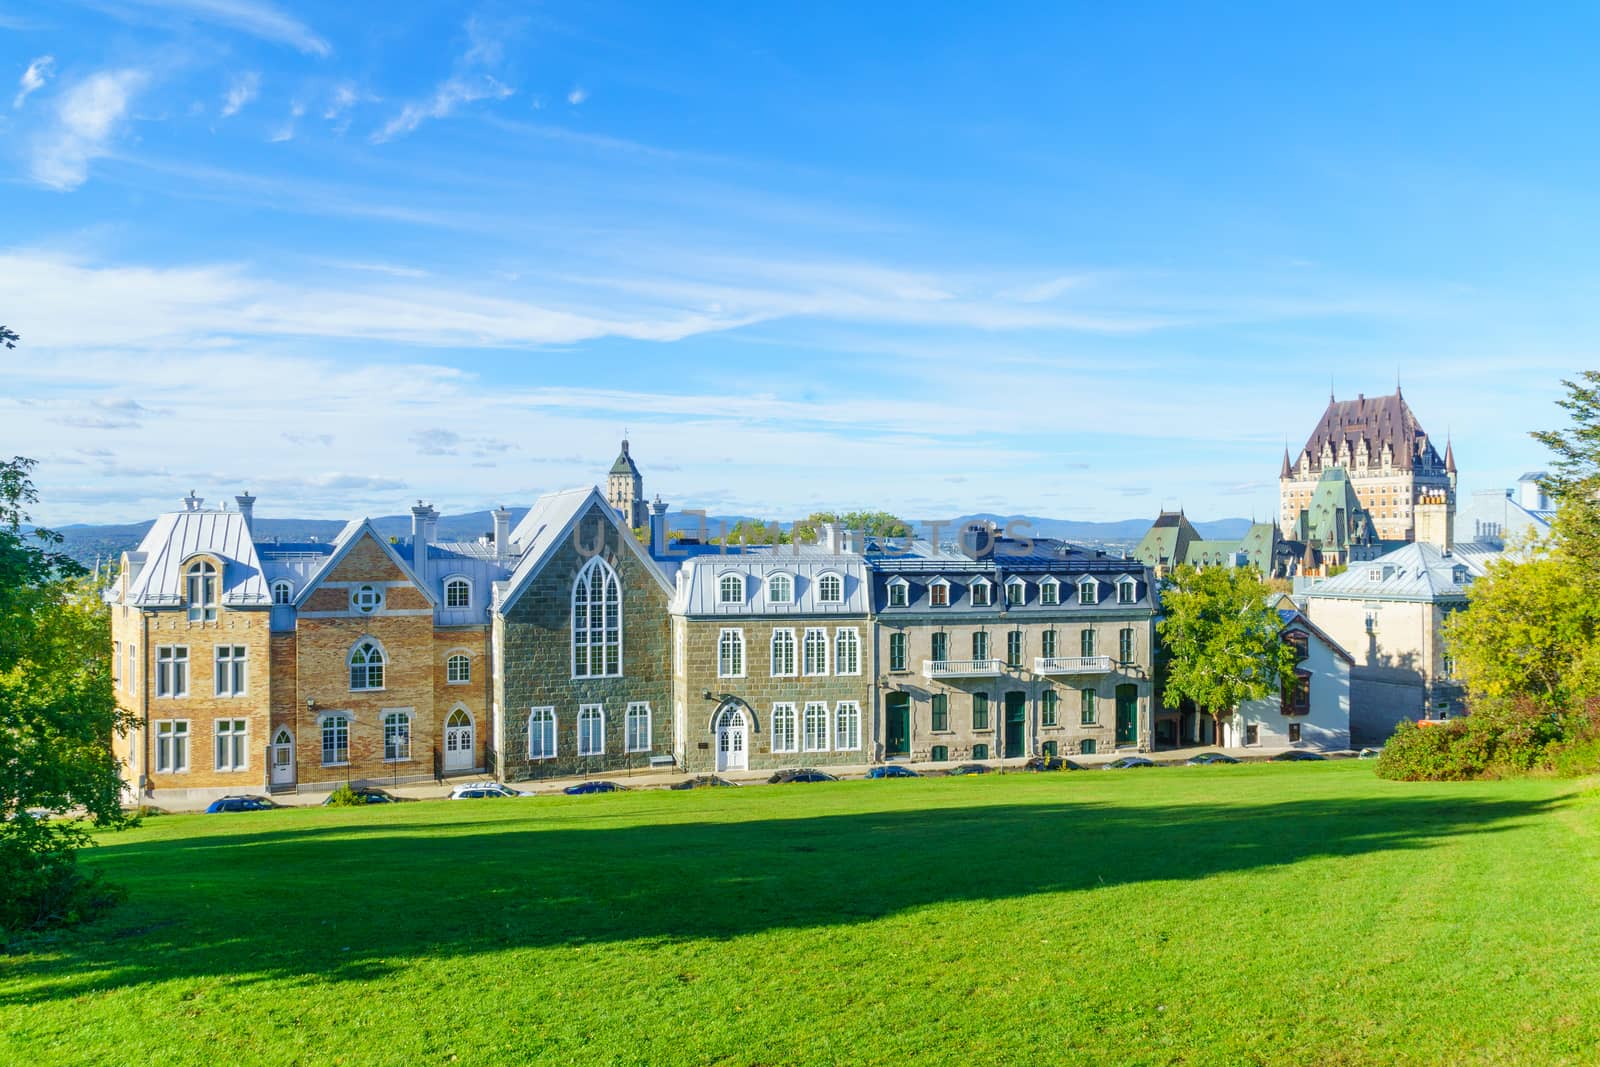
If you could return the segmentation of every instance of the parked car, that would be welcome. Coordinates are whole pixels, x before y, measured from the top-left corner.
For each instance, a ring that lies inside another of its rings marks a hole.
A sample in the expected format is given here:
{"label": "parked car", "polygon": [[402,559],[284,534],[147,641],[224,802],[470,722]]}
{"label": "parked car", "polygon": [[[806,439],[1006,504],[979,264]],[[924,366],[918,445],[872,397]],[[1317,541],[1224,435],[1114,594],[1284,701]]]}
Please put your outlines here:
{"label": "parked car", "polygon": [[1272,757],[1272,761],[1280,762],[1324,761],[1326,757],[1319,753],[1302,750],[1290,750],[1278,754]]}
{"label": "parked car", "polygon": [[1221,752],[1206,752],[1194,756],[1185,761],[1188,766],[1200,766],[1216,764],[1240,764],[1241,760]]}
{"label": "parked car", "polygon": [[922,777],[919,773],[911,768],[897,764],[884,764],[872,767],[865,776],[869,779],[907,778],[913,778]]}
{"label": "parked car", "polygon": [[614,782],[599,780],[582,782],[565,788],[562,793],[574,796],[627,791],[627,787]]}
{"label": "parked car", "polygon": [[226,796],[214,801],[205,809],[205,813],[223,813],[270,810],[280,807],[268,798],[251,795],[241,795],[239,796]]}
{"label": "parked car", "polygon": [[1382,748],[1363,748],[1357,755],[1357,759],[1376,759],[1380,757],[1382,752]]}
{"label": "parked car", "polygon": [[769,778],[769,784],[794,783],[830,782],[839,780],[834,776],[816,769],[796,769],[777,772]]}
{"label": "parked car", "polygon": [[1025,770],[1033,772],[1060,771],[1073,771],[1086,769],[1081,765],[1064,757],[1054,756],[1036,756],[1028,760],[1024,765]]}
{"label": "parked car", "polygon": [[981,763],[966,763],[953,768],[946,773],[951,776],[963,776],[990,773],[993,768]]}
{"label": "parked car", "polygon": [[672,784],[669,788],[673,790],[686,790],[705,787],[735,787],[737,783],[726,780],[714,775],[700,775]]}
{"label": "parked car", "polygon": [[[395,803],[411,799],[397,797],[377,787],[352,787],[350,791],[365,804]],[[332,803],[332,793],[322,803],[324,807]]]}
{"label": "parked car", "polygon": [[1137,756],[1125,756],[1112,761],[1104,766],[1104,770],[1115,770],[1156,766],[1151,760]]}
{"label": "parked car", "polygon": [[451,790],[449,800],[532,796],[532,793],[518,790],[497,782],[491,781],[457,785]]}

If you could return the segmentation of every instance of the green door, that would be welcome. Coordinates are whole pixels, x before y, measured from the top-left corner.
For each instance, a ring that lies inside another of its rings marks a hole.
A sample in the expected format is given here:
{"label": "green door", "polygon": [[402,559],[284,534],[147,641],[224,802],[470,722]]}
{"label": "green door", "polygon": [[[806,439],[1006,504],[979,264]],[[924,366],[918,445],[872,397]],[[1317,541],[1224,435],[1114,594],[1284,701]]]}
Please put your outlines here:
{"label": "green door", "polygon": [[885,752],[887,756],[910,756],[910,695],[905,693],[889,693],[885,699]]}
{"label": "green door", "polygon": [[1116,724],[1116,743],[1121,744],[1132,744],[1137,742],[1137,729],[1138,695],[1137,686],[1130,684],[1117,686],[1115,694]]}
{"label": "green door", "polygon": [[1026,695],[1022,692],[1007,692],[1004,699],[1004,758],[1019,758],[1024,755],[1024,741],[1026,710]]}

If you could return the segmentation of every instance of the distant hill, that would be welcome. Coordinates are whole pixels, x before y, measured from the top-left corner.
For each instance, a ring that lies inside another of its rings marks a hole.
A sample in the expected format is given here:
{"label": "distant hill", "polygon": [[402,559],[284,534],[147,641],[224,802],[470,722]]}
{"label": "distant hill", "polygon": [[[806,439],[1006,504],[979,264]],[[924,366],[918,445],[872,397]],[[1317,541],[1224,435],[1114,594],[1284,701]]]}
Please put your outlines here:
{"label": "distant hill", "polygon": [[[1153,520],[1142,518],[1103,522],[1055,519],[1037,516],[975,513],[947,519],[911,520],[918,534],[927,534],[930,522],[939,522],[942,539],[970,520],[988,520],[1003,530],[1009,523],[1017,523],[1022,532],[1037,537],[1053,537],[1075,542],[1129,547],[1141,538]],[[139,523],[94,525],[76,524],[55,528],[64,536],[63,550],[85,565],[93,566],[97,559],[114,563],[124,551],[133,551],[153,523],[148,521]],[[254,521],[258,539],[287,541],[332,540],[344,526],[344,521],[259,517]],[[441,540],[472,541],[493,529],[493,519],[487,510],[439,518],[438,535]],[[1194,522],[1196,529],[1207,539],[1231,539],[1243,536],[1251,523],[1242,517]],[[409,538],[412,518],[407,514],[375,518],[372,523],[381,535]],[[713,537],[750,516],[720,515],[706,517],[709,536]],[[672,511],[669,515],[669,529],[692,533],[698,529],[700,517]],[[512,508],[512,528],[526,515],[527,508]],[[790,528],[791,522],[781,522],[782,528]]]}

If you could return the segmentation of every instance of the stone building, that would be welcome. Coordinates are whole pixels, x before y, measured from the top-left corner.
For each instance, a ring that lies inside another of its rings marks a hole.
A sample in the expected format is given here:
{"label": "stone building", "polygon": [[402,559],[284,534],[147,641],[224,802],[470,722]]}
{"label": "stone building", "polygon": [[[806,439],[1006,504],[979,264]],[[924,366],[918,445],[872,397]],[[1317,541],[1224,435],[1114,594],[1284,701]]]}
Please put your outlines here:
{"label": "stone building", "polygon": [[620,452],[609,471],[607,479],[606,500],[627,527],[632,530],[644,529],[647,521],[647,510],[644,495],[642,477],[630,454],[630,447],[627,439],[622,439]]}
{"label": "stone building", "polygon": [[1453,451],[1448,443],[1442,458],[1398,389],[1392,396],[1339,401],[1333,397],[1300,452],[1292,457],[1286,449],[1280,473],[1280,528],[1286,541],[1303,541],[1301,530],[1308,520],[1302,519],[1319,493],[1324,472],[1341,468],[1360,509],[1370,516],[1377,541],[1407,542],[1415,539],[1414,510],[1419,494],[1428,489],[1446,492],[1453,499],[1457,482]]}

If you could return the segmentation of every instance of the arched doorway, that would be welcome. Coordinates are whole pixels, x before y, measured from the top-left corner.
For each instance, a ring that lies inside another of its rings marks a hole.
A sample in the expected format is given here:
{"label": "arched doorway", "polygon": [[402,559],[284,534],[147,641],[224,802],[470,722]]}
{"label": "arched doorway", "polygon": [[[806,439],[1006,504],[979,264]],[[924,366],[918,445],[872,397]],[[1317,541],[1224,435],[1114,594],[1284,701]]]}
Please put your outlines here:
{"label": "arched doorway", "polygon": [[451,712],[445,724],[443,769],[447,772],[471,769],[474,765],[474,728],[471,716],[464,708],[458,707]]}
{"label": "arched doorway", "polygon": [[748,720],[740,708],[728,705],[719,712],[714,725],[716,740],[716,771],[745,770],[748,765],[748,741],[749,731]]}
{"label": "arched doorway", "polygon": [[274,736],[269,755],[271,772],[270,783],[274,786],[285,786],[294,784],[296,780],[293,736],[287,728],[280,728]]}

